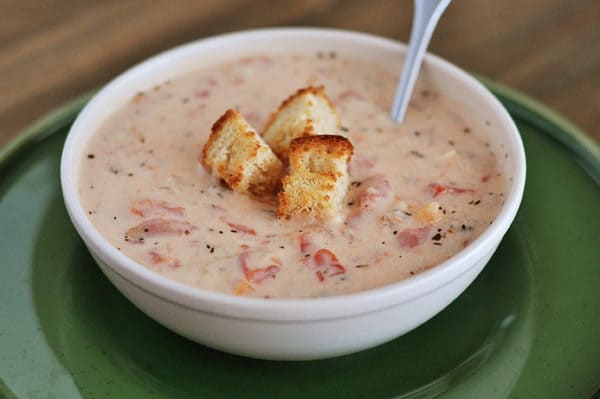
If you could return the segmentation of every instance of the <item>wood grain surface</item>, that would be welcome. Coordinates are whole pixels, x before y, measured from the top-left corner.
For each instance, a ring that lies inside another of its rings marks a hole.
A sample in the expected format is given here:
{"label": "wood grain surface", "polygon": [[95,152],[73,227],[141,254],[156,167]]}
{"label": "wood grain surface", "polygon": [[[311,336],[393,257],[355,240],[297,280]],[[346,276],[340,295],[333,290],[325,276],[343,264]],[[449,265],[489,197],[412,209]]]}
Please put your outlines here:
{"label": "wood grain surface", "polygon": [[[410,0],[304,0],[300,1],[244,0],[193,1],[91,0],[0,0],[0,147],[38,118],[75,96],[99,87],[130,66],[158,52],[188,41],[224,32],[268,26],[320,26],[364,31],[403,41],[408,41],[413,7]],[[468,70],[521,90],[559,112],[600,142],[600,0],[454,0],[444,15],[434,35],[429,50]]]}

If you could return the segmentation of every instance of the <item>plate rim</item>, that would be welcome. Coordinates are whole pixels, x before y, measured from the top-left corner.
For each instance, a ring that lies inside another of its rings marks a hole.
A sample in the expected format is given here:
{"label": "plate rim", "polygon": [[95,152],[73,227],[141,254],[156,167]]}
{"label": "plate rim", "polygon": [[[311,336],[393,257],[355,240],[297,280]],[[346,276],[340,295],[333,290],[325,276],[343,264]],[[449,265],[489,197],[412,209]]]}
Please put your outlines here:
{"label": "plate rim", "polygon": [[[484,76],[472,74],[482,83],[502,102],[511,115],[535,126],[541,131],[549,136],[576,156],[579,162],[579,166],[583,168],[594,183],[600,187],[600,146],[585,132],[556,111],[516,89],[504,85]],[[47,113],[22,130],[13,138],[0,148],[0,179],[2,179],[19,156],[34,149],[36,145],[57,133],[73,122],[83,107],[92,97],[96,90],[92,90],[73,98],[62,105]],[[10,398],[13,394],[0,376],[0,396],[5,395]],[[589,398],[600,399],[600,385],[596,391]]]}

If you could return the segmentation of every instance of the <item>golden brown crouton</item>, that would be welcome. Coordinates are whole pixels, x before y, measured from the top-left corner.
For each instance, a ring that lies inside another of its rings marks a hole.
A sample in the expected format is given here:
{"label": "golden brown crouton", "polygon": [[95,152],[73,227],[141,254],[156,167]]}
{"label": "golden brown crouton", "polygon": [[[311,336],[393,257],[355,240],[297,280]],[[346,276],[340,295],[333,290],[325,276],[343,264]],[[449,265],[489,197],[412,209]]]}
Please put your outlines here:
{"label": "golden brown crouton", "polygon": [[204,147],[201,161],[204,167],[220,178],[230,187],[234,190],[243,193],[249,193],[259,196],[274,192],[278,186],[283,170],[283,166],[281,162],[255,130],[246,122],[239,112],[229,109],[213,124],[210,137]]}
{"label": "golden brown crouton", "polygon": [[341,204],[347,192],[349,181],[347,166],[353,153],[353,147],[349,140],[341,136],[331,135],[318,135],[296,138],[291,141],[289,154],[290,162],[290,173],[282,179],[283,191],[278,194],[279,202],[278,216],[282,218],[288,218],[295,214],[308,214],[321,218],[329,218],[339,213]]}
{"label": "golden brown crouton", "polygon": [[262,134],[263,138],[281,159],[287,159],[290,141],[294,138],[319,134],[335,134],[339,127],[339,118],[331,102],[324,93],[324,87],[309,87],[301,89],[284,101],[276,112],[272,114]]}

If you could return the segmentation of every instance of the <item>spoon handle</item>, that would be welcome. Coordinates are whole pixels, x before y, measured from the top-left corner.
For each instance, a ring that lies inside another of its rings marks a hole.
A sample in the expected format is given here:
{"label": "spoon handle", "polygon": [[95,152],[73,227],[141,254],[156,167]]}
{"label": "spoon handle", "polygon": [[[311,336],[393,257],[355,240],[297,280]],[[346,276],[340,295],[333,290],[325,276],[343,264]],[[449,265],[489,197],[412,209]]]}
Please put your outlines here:
{"label": "spoon handle", "polygon": [[408,47],[403,67],[393,103],[391,114],[392,118],[399,123],[403,121],[419,70],[426,50],[436,25],[451,0],[414,0],[415,9],[413,23]]}

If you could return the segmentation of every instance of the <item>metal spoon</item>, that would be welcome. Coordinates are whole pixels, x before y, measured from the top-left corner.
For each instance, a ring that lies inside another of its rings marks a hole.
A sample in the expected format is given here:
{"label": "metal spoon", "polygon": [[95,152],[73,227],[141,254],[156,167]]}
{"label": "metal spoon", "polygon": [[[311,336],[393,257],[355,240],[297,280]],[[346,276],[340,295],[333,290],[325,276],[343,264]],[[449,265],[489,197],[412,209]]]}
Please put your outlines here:
{"label": "metal spoon", "polygon": [[403,121],[422,61],[425,52],[437,23],[451,0],[414,0],[414,4],[415,8],[410,39],[401,75],[397,88],[391,111],[391,117],[399,123]]}

